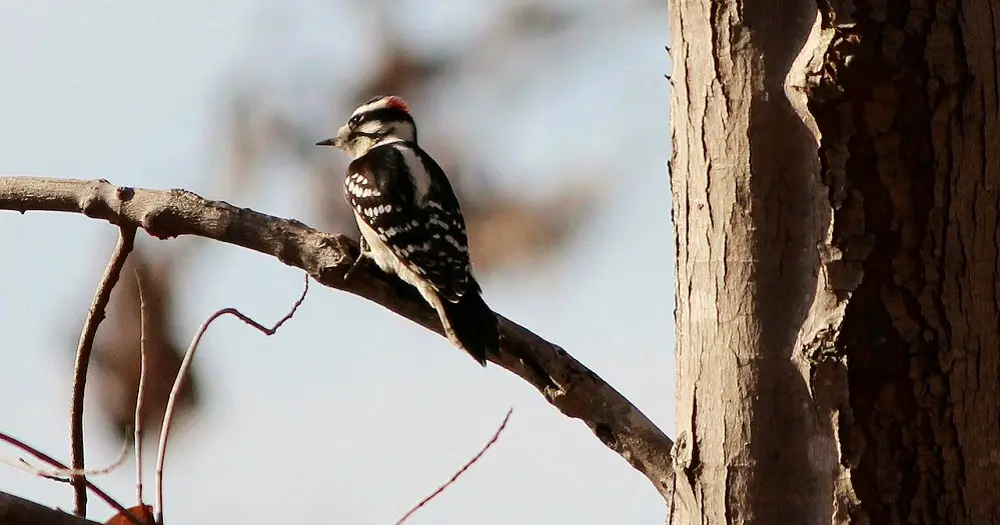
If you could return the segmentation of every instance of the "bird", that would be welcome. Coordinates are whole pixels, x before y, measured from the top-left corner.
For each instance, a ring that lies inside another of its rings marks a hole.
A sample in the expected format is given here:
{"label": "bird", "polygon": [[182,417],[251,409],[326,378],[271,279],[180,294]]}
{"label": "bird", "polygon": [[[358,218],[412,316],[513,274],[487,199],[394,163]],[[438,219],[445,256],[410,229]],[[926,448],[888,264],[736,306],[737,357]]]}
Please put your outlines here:
{"label": "bird", "polygon": [[356,108],[334,137],[317,142],[316,146],[331,146],[341,149],[353,157],[347,168],[344,183],[344,197],[351,209],[361,234],[359,256],[345,274],[345,281],[367,260],[373,260],[383,272],[395,276],[416,289],[424,300],[436,311],[448,341],[472,356],[481,366],[486,366],[488,355],[499,353],[500,341],[497,316],[482,297],[482,290],[474,275],[470,258],[466,225],[459,202],[443,169],[418,143],[416,123],[405,100],[396,95],[379,95],[369,99]]}

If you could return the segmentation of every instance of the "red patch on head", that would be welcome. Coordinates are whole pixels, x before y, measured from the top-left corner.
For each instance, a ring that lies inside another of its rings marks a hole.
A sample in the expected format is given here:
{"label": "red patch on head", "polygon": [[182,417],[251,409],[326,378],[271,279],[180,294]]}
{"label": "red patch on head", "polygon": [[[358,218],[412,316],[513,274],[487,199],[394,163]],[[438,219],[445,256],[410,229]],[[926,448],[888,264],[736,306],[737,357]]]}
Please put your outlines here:
{"label": "red patch on head", "polygon": [[386,99],[387,106],[393,108],[398,109],[404,112],[409,113],[409,109],[407,103],[401,98],[397,96],[391,96]]}

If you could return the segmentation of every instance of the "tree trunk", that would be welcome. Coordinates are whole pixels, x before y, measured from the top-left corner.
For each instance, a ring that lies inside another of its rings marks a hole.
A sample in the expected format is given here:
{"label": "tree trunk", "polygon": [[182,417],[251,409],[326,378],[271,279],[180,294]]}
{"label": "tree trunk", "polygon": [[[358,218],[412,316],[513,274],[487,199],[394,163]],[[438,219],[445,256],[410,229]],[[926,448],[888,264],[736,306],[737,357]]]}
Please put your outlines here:
{"label": "tree trunk", "polygon": [[989,1],[784,1],[736,2],[687,0],[670,4],[674,58],[672,192],[677,247],[678,483],[693,490],[693,503],[672,505],[671,523],[1000,523],[1000,386],[1000,279],[998,275],[1000,134],[997,96],[1000,13]]}

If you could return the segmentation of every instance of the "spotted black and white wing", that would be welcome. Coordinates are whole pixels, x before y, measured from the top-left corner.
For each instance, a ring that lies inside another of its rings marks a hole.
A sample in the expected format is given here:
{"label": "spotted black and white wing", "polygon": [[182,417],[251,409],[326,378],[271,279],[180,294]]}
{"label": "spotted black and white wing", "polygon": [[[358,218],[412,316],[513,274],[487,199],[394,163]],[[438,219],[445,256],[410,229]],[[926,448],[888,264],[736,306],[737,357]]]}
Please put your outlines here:
{"label": "spotted black and white wing", "polygon": [[345,197],[360,221],[372,229],[404,266],[430,283],[442,298],[457,303],[471,287],[478,293],[478,286],[471,277],[466,227],[457,199],[443,171],[431,157],[418,147],[410,143],[397,142],[376,147],[350,164],[345,184]]}

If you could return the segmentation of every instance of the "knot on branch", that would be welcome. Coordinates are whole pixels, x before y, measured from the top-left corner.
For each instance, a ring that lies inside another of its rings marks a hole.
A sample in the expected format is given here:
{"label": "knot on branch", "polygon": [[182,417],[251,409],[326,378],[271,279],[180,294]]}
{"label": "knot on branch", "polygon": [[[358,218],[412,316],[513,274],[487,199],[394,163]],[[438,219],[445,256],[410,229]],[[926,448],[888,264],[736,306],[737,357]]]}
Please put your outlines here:
{"label": "knot on branch", "polygon": [[[352,263],[357,257],[360,251],[357,243],[344,235],[333,235],[325,234],[317,238],[315,245],[324,255],[317,265],[318,275],[330,280],[342,280],[344,275]],[[327,252],[330,256],[326,256]]]}
{"label": "knot on branch", "polygon": [[157,206],[149,208],[142,216],[141,226],[151,235],[159,239],[168,239],[182,235],[185,222],[184,218],[175,209],[170,206]]}
{"label": "knot on branch", "polygon": [[618,440],[608,423],[600,422],[593,426],[593,432],[598,439],[609,448],[616,451],[620,451]]}
{"label": "knot on branch", "polygon": [[[79,199],[78,204],[80,209],[83,214],[91,218],[99,218],[112,217],[116,215],[104,195],[102,190],[110,184],[106,179],[95,179],[87,184]],[[115,224],[118,220],[110,220]]]}
{"label": "knot on branch", "polygon": [[133,188],[125,186],[116,187],[116,198],[124,203],[132,199],[135,194],[135,190]]}

